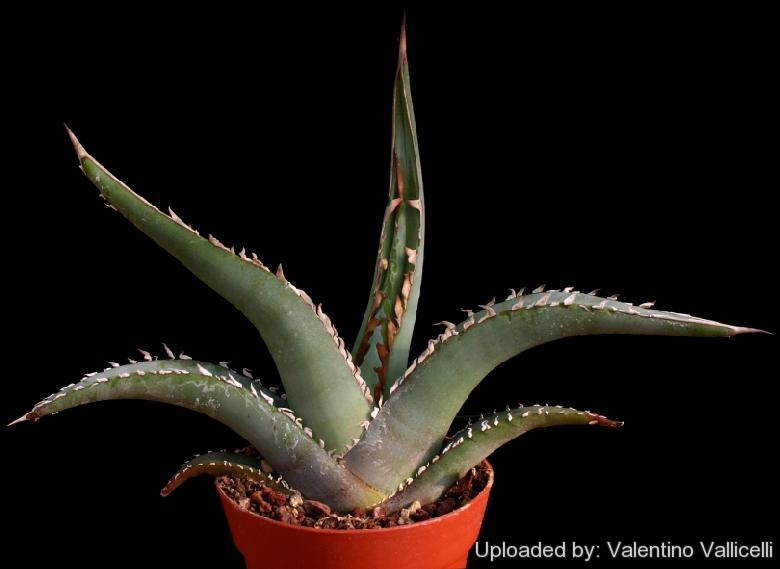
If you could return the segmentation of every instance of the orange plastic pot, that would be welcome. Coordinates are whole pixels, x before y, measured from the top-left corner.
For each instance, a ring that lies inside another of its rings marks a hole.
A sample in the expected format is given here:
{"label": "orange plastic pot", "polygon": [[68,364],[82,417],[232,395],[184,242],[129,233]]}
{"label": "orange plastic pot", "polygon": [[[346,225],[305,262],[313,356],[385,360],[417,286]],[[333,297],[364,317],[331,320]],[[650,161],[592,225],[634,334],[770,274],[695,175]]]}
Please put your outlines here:
{"label": "orange plastic pot", "polygon": [[444,516],[404,526],[390,528],[363,530],[328,530],[290,525],[266,518],[240,508],[217,486],[222,504],[237,548],[245,558],[247,569],[367,569],[462,569],[466,567],[468,552],[477,539],[493,482],[493,469],[486,461],[489,479],[485,489],[466,505]]}

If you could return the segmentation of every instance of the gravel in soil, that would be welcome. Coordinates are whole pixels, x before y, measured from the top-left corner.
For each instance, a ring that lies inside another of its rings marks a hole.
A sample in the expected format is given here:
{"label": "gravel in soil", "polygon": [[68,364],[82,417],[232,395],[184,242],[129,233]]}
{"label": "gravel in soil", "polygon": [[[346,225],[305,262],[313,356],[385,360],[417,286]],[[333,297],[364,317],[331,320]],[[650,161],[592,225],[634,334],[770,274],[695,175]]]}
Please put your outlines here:
{"label": "gravel in soil", "polygon": [[332,529],[368,529],[394,527],[422,521],[445,515],[464,505],[474,498],[486,485],[489,478],[488,472],[482,464],[474,468],[447,491],[435,502],[421,506],[417,503],[400,511],[389,514],[380,506],[364,510],[356,510],[347,515],[339,515],[333,512],[328,505],[318,501],[303,499],[299,493],[286,494],[253,480],[223,476],[218,478],[218,483],[224,492],[242,508],[263,516],[279,521],[295,525]]}

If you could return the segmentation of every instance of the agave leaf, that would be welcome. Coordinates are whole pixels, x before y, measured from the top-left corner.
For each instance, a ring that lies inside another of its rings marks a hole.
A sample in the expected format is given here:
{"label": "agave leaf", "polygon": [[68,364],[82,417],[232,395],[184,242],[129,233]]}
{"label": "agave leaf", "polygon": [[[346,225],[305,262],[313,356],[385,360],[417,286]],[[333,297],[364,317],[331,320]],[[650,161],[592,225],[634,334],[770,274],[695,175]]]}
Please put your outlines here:
{"label": "agave leaf", "polygon": [[398,66],[394,83],[392,142],[389,201],[384,218],[373,282],[363,321],[352,352],[376,400],[387,395],[390,385],[408,366],[409,348],[415,323],[422,273],[424,226],[424,200],[414,113],[410,89],[405,30],[402,25]]}
{"label": "agave leaf", "polygon": [[290,493],[290,489],[274,480],[262,470],[260,457],[249,456],[240,452],[221,452],[205,453],[185,462],[173,476],[161,491],[161,495],[166,497],[183,483],[192,478],[200,475],[245,477],[262,483],[284,493]]}
{"label": "agave leaf", "polygon": [[207,239],[201,237],[177,217],[164,214],[116,178],[87,153],[69,130],[83,170],[107,201],[138,228],[181,262],[200,279],[234,305],[256,326],[275,361],[290,404],[323,439],[329,448],[340,450],[362,434],[361,424],[370,413],[370,397],[358,369],[351,360],[329,319],[307,295],[287,282],[280,270],[275,276],[257,260],[233,253],[213,238]]}
{"label": "agave leaf", "polygon": [[454,434],[447,446],[426,465],[419,468],[415,477],[384,503],[389,513],[409,505],[418,499],[423,505],[434,501],[445,491],[466,474],[469,469],[478,464],[499,447],[511,440],[535,428],[564,425],[598,425],[610,427],[622,426],[621,422],[613,421],[602,416],[569,408],[534,405],[527,407],[522,406],[486,417]]}
{"label": "agave leaf", "polygon": [[426,464],[436,453],[453,419],[473,388],[497,365],[531,347],[569,336],[604,334],[632,334],[682,336],[729,336],[758,330],[733,326],[677,313],[652,310],[613,300],[575,292],[550,291],[518,296],[475,313],[459,325],[449,328],[417,359],[391,389],[391,395],[370,425],[363,437],[345,456],[349,468],[368,482],[386,492],[392,491],[399,480],[409,478],[420,465]]}
{"label": "agave leaf", "polygon": [[[213,364],[191,360],[158,360],[115,367],[87,376],[77,383],[63,388],[34,406],[32,410],[12,423],[38,419],[50,414],[95,401],[122,399],[144,399],[172,404],[205,414],[220,421],[252,444],[290,484],[302,493],[333,505],[336,509],[346,511],[378,501],[383,497],[340,465],[297,420],[289,410],[273,406],[273,397],[248,378],[242,378],[235,372]],[[313,469],[318,476],[310,476]]]}

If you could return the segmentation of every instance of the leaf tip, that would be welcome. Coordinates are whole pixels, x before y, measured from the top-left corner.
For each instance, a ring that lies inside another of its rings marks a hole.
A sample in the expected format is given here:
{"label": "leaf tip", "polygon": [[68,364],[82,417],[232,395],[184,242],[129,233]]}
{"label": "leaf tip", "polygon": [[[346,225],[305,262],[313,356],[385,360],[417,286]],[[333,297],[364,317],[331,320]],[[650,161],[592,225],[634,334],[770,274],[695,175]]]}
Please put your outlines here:
{"label": "leaf tip", "polygon": [[756,328],[744,327],[735,326],[731,326],[733,333],[732,335],[746,334],[751,333],[765,334],[768,335],[773,336],[774,334],[768,331]]}
{"label": "leaf tip", "polygon": [[406,31],[406,13],[404,13],[402,20],[400,33],[399,48],[399,61],[405,61],[407,57]]}
{"label": "leaf tip", "polygon": [[14,425],[28,420],[29,418],[27,413],[25,413],[25,414],[13,421],[7,424],[7,428]]}
{"label": "leaf tip", "polygon": [[590,419],[589,424],[613,428],[618,428],[624,426],[624,422],[610,419],[602,415],[591,413],[587,413]]}
{"label": "leaf tip", "polygon": [[74,148],[76,152],[78,158],[80,162],[84,160],[89,155],[83,147],[71,129],[65,124],[64,126]]}

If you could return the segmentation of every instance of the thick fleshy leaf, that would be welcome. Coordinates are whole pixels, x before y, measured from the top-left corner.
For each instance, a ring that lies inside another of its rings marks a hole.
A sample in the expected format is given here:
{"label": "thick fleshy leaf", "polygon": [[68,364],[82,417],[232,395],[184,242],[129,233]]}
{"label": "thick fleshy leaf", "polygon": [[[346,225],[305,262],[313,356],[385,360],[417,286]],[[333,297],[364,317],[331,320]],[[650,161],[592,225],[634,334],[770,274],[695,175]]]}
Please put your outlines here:
{"label": "thick fleshy leaf", "polygon": [[223,451],[205,453],[185,462],[169,481],[161,491],[162,496],[167,496],[187,480],[201,475],[220,476],[225,475],[237,477],[244,477],[255,480],[282,492],[289,493],[290,489],[275,481],[263,471],[260,457],[252,456],[239,452],[227,452]]}
{"label": "thick fleshy leaf", "polygon": [[414,113],[410,89],[405,30],[402,26],[398,63],[393,96],[393,118],[389,202],[385,212],[374,277],[366,311],[353,351],[356,363],[361,366],[361,370],[377,401],[382,395],[387,396],[390,385],[408,366],[409,348],[415,323],[422,274],[424,227],[424,200]]}
{"label": "thick fleshy leaf", "polygon": [[466,474],[469,469],[478,464],[499,447],[513,439],[535,428],[565,425],[598,425],[610,427],[622,426],[622,422],[612,421],[600,415],[569,408],[536,405],[526,407],[522,406],[486,417],[454,434],[441,452],[432,458],[429,463],[420,467],[414,477],[407,480],[384,504],[388,511],[392,512],[407,506],[415,501],[425,504],[435,501],[446,490]]}
{"label": "thick fleshy leaf", "polygon": [[281,270],[274,275],[254,256],[250,259],[242,252],[237,255],[214,238],[204,239],[171,212],[171,217],[163,213],[116,178],[87,153],[69,130],[83,170],[107,201],[138,228],[175,257],[199,278],[236,307],[256,326],[275,361],[290,404],[325,441],[328,447],[340,451],[362,434],[361,423],[366,420],[370,410],[370,397],[364,382],[329,319],[309,297],[286,280]]}
{"label": "thick fleshy leaf", "polygon": [[251,443],[288,483],[303,494],[328,503],[337,510],[346,511],[378,501],[383,497],[339,464],[313,436],[312,431],[287,409],[275,407],[273,396],[258,388],[255,382],[221,366],[192,360],[159,360],[124,365],[86,376],[81,381],[63,388],[34,406],[32,410],[15,421],[35,420],[47,415],[95,401],[123,399],[144,399],[172,404],[205,414],[218,420]]}
{"label": "thick fleshy leaf", "polygon": [[499,304],[488,305],[457,326],[450,325],[411,366],[391,389],[391,395],[370,425],[363,437],[345,457],[351,470],[382,491],[391,492],[399,479],[406,479],[435,455],[456,414],[472,390],[497,365],[531,347],[569,336],[604,334],[634,334],[680,336],[728,336],[757,330],[723,324],[678,313],[658,311],[606,298],[564,290],[514,296]]}

